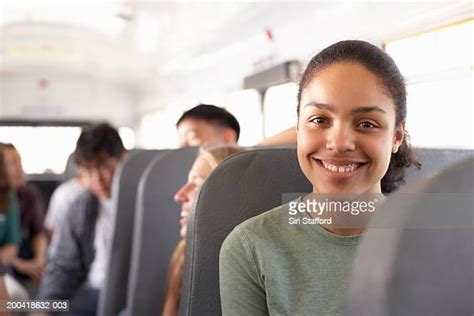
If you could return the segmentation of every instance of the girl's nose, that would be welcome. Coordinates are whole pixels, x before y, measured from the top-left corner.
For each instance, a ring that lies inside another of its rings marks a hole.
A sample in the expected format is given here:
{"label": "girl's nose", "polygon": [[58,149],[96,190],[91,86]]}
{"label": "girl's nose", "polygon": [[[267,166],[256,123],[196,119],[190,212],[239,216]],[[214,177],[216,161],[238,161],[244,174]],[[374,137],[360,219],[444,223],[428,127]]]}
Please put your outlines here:
{"label": "girl's nose", "polygon": [[353,134],[349,126],[345,126],[341,124],[335,124],[330,129],[327,134],[326,145],[326,149],[340,153],[343,153],[349,151],[355,151],[355,144]]}

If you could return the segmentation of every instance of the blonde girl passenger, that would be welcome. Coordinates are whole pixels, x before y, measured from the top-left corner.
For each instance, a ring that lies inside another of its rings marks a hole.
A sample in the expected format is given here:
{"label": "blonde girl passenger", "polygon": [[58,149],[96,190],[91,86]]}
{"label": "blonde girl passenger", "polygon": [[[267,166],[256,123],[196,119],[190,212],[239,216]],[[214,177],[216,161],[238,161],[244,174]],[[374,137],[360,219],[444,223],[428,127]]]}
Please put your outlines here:
{"label": "blonde girl passenger", "polygon": [[[311,60],[303,75],[299,86],[296,131],[298,160],[303,173],[312,184],[313,192],[295,201],[307,205],[310,200],[344,202],[366,202],[379,193],[379,200],[383,200],[383,193],[390,193],[403,183],[406,168],[414,163],[406,132],[404,128],[406,117],[406,91],[403,78],[391,57],[379,48],[367,42],[353,40],[338,42],[324,49]],[[355,250],[371,212],[365,212],[361,218],[342,212],[330,212],[314,213],[308,209],[290,213],[290,206],[286,204],[252,218],[237,226],[225,240],[220,252],[220,289],[223,315],[338,315],[343,313],[343,303]],[[290,214],[294,215],[294,225],[289,224]]]}
{"label": "blonde girl passenger", "polygon": [[173,316],[178,315],[178,310],[181,290],[185,256],[185,239],[187,231],[188,220],[194,201],[199,189],[210,174],[224,159],[245,149],[236,145],[208,145],[200,148],[199,152],[189,172],[188,180],[177,192],[174,197],[176,202],[181,205],[180,235],[181,239],[174,251],[170,260],[164,305],[162,314],[166,316]]}

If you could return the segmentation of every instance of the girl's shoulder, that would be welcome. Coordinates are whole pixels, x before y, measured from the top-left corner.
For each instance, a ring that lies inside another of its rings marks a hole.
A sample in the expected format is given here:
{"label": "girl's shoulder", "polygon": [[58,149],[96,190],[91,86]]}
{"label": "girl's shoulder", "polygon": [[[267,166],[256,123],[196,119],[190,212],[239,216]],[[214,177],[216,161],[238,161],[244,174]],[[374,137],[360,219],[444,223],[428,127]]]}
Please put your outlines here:
{"label": "girl's shoulder", "polygon": [[7,195],[7,196],[9,203],[9,213],[18,213],[19,211],[19,203],[17,194],[13,191],[9,191]]}
{"label": "girl's shoulder", "polygon": [[234,231],[242,231],[246,232],[250,234],[261,234],[267,232],[274,232],[276,227],[284,224],[288,222],[288,216],[289,202],[264,212],[256,216],[250,218],[235,227]]}

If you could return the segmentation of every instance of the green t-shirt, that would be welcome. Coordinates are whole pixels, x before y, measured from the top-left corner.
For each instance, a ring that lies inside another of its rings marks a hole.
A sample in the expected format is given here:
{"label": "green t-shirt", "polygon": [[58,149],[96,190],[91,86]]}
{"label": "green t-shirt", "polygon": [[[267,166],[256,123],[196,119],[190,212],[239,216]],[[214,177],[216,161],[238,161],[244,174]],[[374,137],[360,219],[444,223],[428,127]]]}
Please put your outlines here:
{"label": "green t-shirt", "polygon": [[302,220],[312,218],[306,213],[299,213],[293,216],[289,215],[288,203],[250,219],[237,226],[225,240],[220,252],[220,289],[223,315],[342,315],[346,291],[356,248],[361,236],[341,236],[331,233],[317,224],[289,224],[290,217]]}
{"label": "green t-shirt", "polygon": [[0,214],[0,247],[9,244],[14,244],[19,245],[21,241],[20,236],[20,221],[19,206],[17,198],[13,192],[8,193],[9,209],[6,213],[2,212]]}

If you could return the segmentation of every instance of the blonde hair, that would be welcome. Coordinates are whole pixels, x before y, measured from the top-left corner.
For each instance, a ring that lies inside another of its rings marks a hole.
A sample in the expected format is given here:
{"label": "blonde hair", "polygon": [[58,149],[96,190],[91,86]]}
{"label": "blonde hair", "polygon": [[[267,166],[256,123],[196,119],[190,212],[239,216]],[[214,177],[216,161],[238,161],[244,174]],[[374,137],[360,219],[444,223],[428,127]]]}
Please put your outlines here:
{"label": "blonde hair", "polygon": [[228,157],[232,155],[245,150],[244,148],[234,144],[233,145],[227,144],[225,145],[206,145],[200,148],[198,155],[198,157],[203,157],[210,165],[212,169],[215,169],[219,164],[221,162]]}

